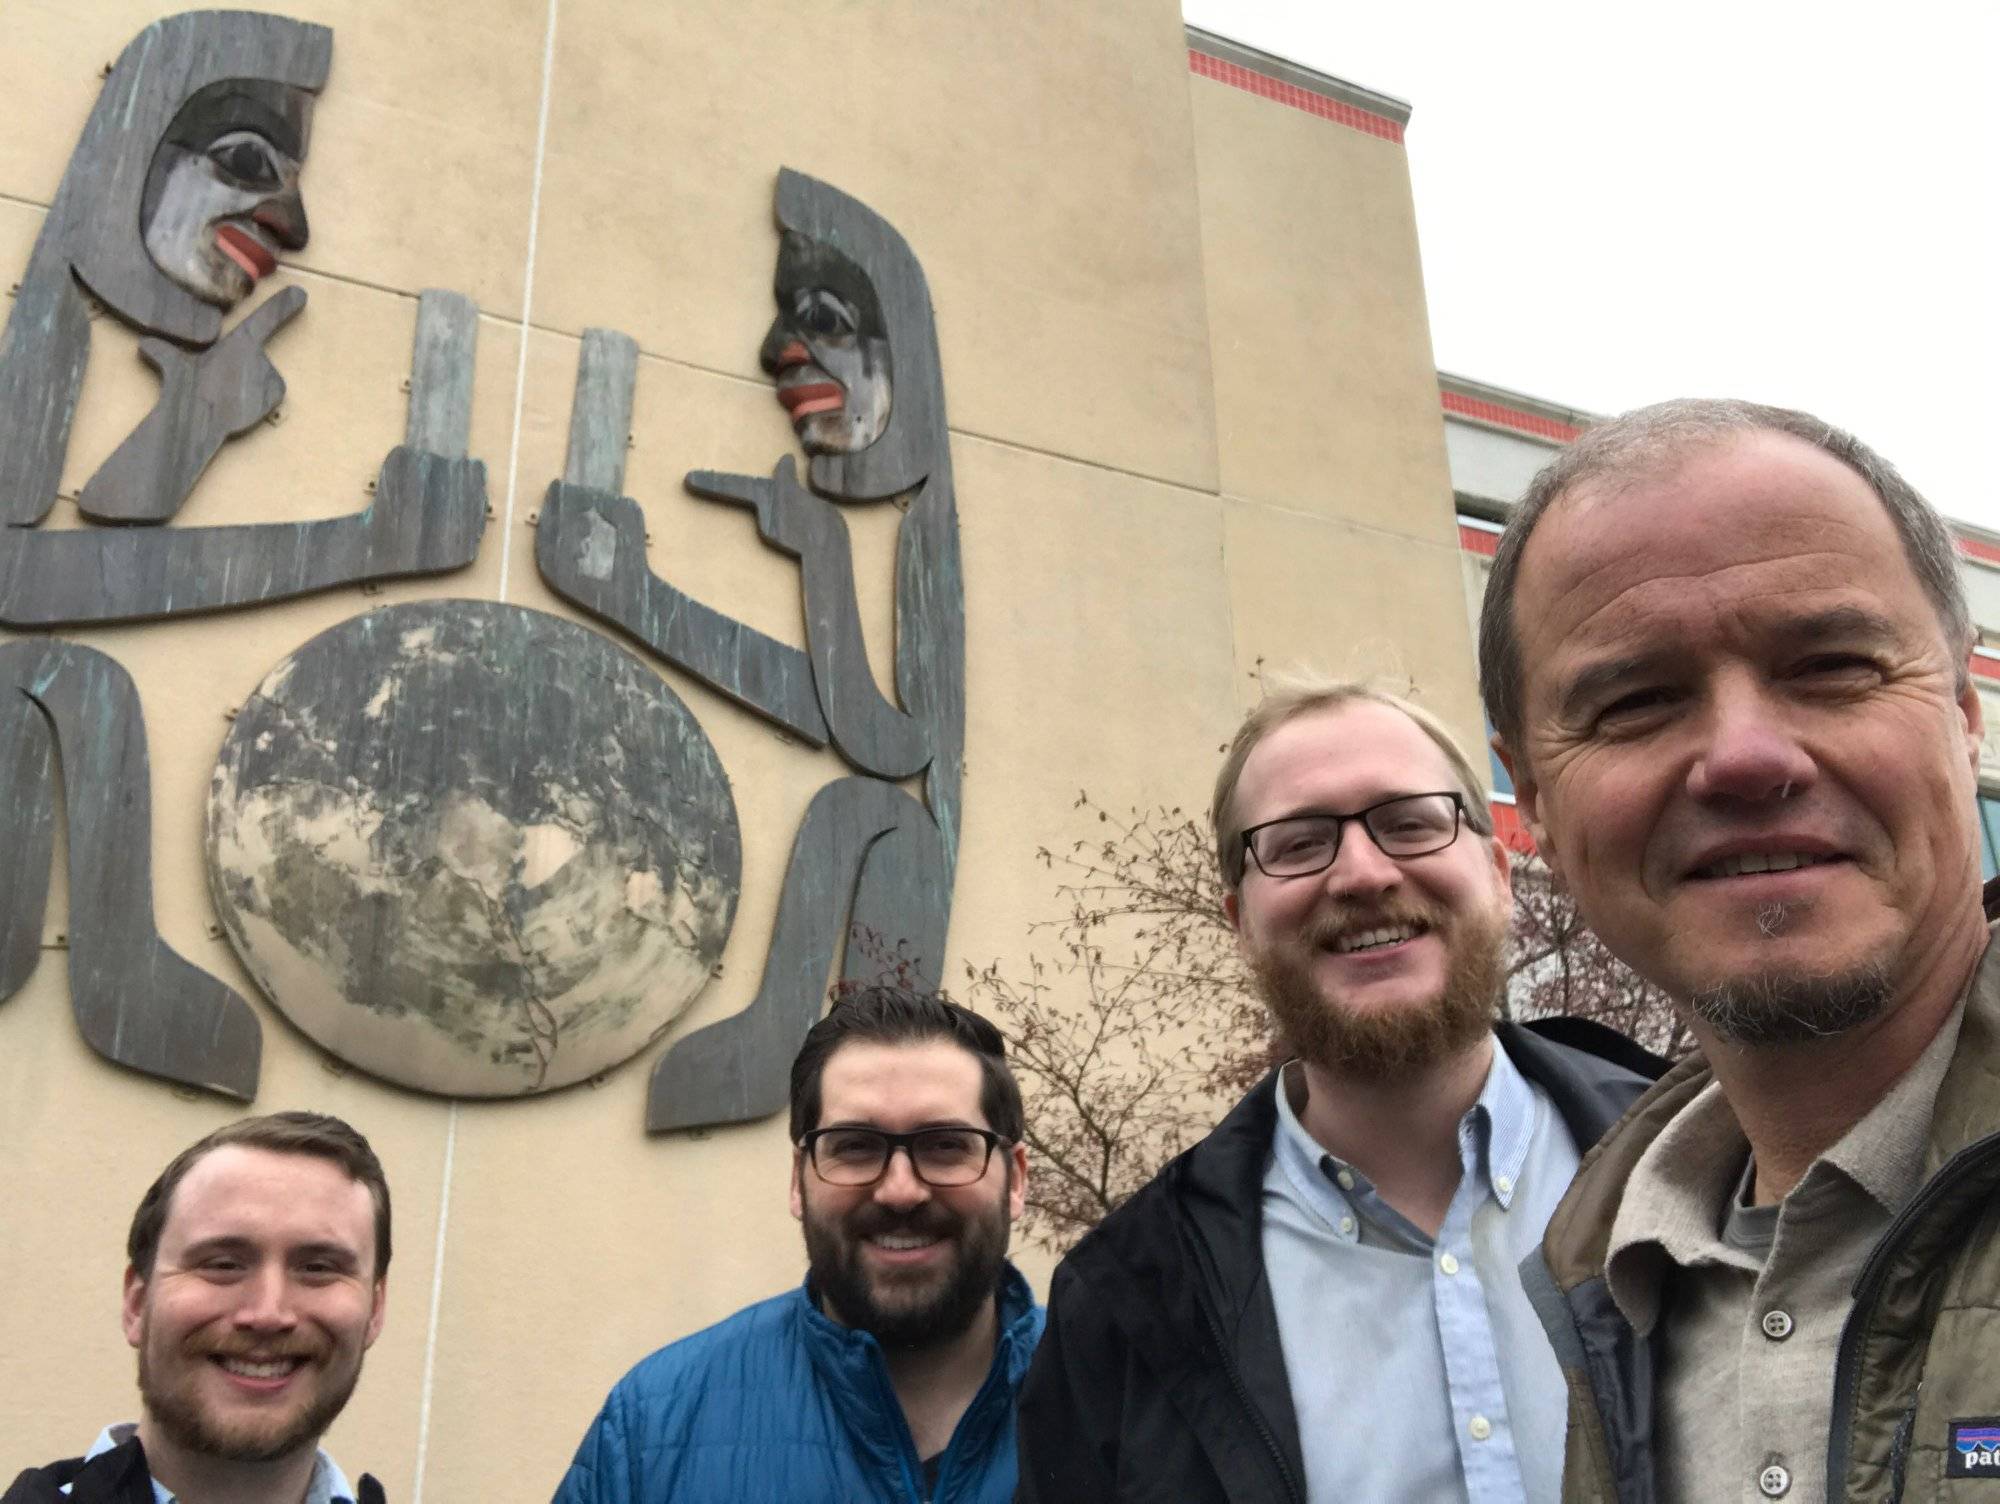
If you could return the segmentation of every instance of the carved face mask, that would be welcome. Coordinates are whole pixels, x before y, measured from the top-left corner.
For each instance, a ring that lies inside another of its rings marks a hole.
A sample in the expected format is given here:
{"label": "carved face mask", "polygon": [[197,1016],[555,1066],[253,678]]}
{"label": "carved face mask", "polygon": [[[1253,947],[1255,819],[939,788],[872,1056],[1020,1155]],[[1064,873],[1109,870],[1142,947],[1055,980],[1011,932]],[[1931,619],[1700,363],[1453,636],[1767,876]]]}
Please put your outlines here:
{"label": "carved face mask", "polygon": [[296,90],[234,82],[200,93],[185,106],[157,150],[149,174],[142,214],[144,244],[153,261],[171,280],[203,300],[227,308],[243,300],[277,265],[281,251],[301,249],[307,242],[307,220],[299,189],[309,97]]}
{"label": "carved face mask", "polygon": [[779,311],[759,353],[763,368],[777,379],[777,394],[808,454],[853,454],[875,444],[888,424],[892,395],[889,349],[879,305],[865,277],[845,257],[789,232],[782,239],[775,286]]}

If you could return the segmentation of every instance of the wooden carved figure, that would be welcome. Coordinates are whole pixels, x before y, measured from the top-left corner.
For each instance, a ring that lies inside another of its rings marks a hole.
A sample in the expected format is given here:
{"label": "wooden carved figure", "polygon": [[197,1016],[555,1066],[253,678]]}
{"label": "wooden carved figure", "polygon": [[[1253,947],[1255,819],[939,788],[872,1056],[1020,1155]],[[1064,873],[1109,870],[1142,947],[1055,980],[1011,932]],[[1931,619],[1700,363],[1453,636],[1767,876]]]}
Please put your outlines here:
{"label": "wooden carved figure", "polygon": [[[242,304],[309,233],[300,184],[314,98],[329,74],[331,31],[262,13],[213,11],[172,16],[145,28],[115,61],[65,171],[0,335],[0,628],[110,623],[247,607],[345,584],[460,568],[474,559],[485,520],[485,467],[467,456],[476,311],[458,294],[428,292],[420,299],[406,441],[387,453],[368,509],[329,521],[168,528],[222,445],[258,428],[286,391],[265,347],[305,306],[305,290],[286,286],[223,333],[224,314]],[[154,931],[150,887],[149,774],[144,730],[129,679],[104,654],[39,636],[0,645],[0,961],[0,1000],[23,984],[39,949],[53,811],[52,759],[60,757],[69,809],[72,1001],[87,1038],[107,1057],[149,1073],[246,1097],[255,1092],[260,1036],[255,1016],[236,993],[171,952]],[[116,320],[143,333],[138,352],[162,383],[154,408],[79,490],[78,509],[94,527],[43,529],[56,500],[93,337],[92,297]]]}
{"label": "wooden carved figure", "polygon": [[[777,315],[760,355],[809,458],[804,484],[790,455],[766,478],[695,471],[685,482],[695,496],[751,508],[764,541],[799,560],[807,648],[801,653],[692,600],[646,566],[644,521],[636,502],[619,494],[636,351],[624,337],[594,330],[585,335],[565,478],[550,489],[540,518],[537,561],[553,589],[759,713],[815,744],[831,743],[858,773],[828,784],[811,801],[794,844],[761,985],[749,1007],[676,1043],[654,1069],[647,1126],[656,1131],[759,1118],[785,1105],[790,1057],[824,1005],[825,983],[837,957],[845,977],[865,979],[881,964],[851,937],[873,935],[933,987],[941,974],[957,849],[964,715],[963,587],[940,366],[926,278],[903,236],[864,204],[816,179],[785,169],[778,180]],[[894,704],[884,699],[870,670],[860,624],[849,535],[839,507],[898,499],[908,505],[898,536]],[[896,781],[923,775],[921,801]]]}

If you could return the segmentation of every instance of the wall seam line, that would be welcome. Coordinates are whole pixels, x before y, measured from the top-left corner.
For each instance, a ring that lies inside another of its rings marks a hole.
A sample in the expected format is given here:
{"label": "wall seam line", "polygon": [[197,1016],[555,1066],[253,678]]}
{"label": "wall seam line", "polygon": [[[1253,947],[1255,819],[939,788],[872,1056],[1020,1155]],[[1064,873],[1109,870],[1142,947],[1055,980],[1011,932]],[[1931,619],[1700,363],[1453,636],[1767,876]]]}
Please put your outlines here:
{"label": "wall seam line", "polygon": [[[549,0],[542,58],[541,79],[518,334],[519,343],[509,451],[506,497],[500,520],[502,535],[498,603],[507,603],[516,505],[540,211],[553,76],[559,0]],[[456,1099],[448,1107],[430,1300],[421,1386],[412,1504],[422,1504],[428,1461],[428,1453],[459,1110]]]}

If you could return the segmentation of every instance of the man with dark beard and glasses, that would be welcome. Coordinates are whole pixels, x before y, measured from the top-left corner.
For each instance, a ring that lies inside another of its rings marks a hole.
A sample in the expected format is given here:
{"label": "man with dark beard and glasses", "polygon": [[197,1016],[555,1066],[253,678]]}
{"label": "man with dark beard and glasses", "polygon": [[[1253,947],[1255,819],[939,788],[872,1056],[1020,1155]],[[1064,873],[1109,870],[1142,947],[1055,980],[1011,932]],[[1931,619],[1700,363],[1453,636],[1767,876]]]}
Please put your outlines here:
{"label": "man with dark beard and glasses", "polygon": [[1564,1498],[1579,1501],[1972,1499],[2000,1465],[2000,977],[1983,908],[1976,802],[1983,724],[1968,666],[1975,642],[1950,529],[1890,465],[1850,435],[1798,411],[1709,399],[1666,403],[1595,426],[1535,478],[1499,544],[1481,623],[1481,688],[1526,824],[1604,943],[1683,1006],[1702,1052],[1664,1078],[1579,1175],[1525,1276],[1554,1338],[1573,1396]]}
{"label": "man with dark beard and glasses", "polygon": [[992,1024],[937,996],[881,985],[847,992],[809,1032],[790,1070],[791,1212],[803,1223],[809,1271],[802,1288],[760,1303],[647,1357],[614,1387],[557,1494],[558,1504],[814,1504],[858,1500],[921,1504],[1005,1504],[1015,1490],[1014,1400],[1044,1319],[1024,1279],[1005,1258],[1011,1225],[1023,1209],[1027,1172],[1021,1097]]}
{"label": "man with dark beard and glasses", "polygon": [[123,1305],[124,1336],[137,1351],[141,1420],[108,1427],[84,1456],[21,1473],[0,1504],[381,1504],[384,1493],[372,1477],[353,1488],[318,1443],[356,1387],[365,1351],[381,1332],[390,1248],[390,1202],[383,1169],[365,1138],[339,1119],[303,1111],[240,1120],[212,1133],[178,1155],[144,1193],[129,1230]]}
{"label": "man with dark beard and glasses", "polygon": [[1048,1329],[1021,1397],[1022,1499],[1048,1504],[1128,1498],[1203,1504],[1553,1500],[1559,1478],[1566,1405],[1561,1373],[1515,1275],[1586,1150],[1645,1084],[1614,1059],[1651,1063],[1622,1037],[1576,1020],[1522,1028],[1497,1022],[1511,902],[1508,861],[1469,763],[1440,723],[1416,705],[1360,685],[1319,682],[1274,691],[1238,731],[1218,779],[1211,812],[1228,916],[1292,1060],[1264,1080],[1216,1129],[1083,1239],[1055,1272]]}

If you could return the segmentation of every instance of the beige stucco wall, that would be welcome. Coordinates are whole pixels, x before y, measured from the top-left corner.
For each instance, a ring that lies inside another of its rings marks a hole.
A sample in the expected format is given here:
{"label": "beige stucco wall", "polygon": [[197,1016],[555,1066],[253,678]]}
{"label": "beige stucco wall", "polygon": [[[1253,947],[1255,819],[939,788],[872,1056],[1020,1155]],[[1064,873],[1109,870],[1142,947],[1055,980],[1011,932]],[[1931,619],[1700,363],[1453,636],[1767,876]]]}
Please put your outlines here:
{"label": "beige stucco wall", "polygon": [[[209,618],[65,633],[115,656],[138,682],[150,740],[158,920],[168,942],[251,998],[265,1030],[259,1110],[308,1105],[348,1116],[377,1143],[396,1190],[397,1236],[388,1326],[332,1445],[404,1500],[545,1498],[609,1383],[645,1351],[796,1281],[804,1261],[785,1203],[786,1144],[777,1121],[689,1138],[644,1135],[645,1079],[666,1041],[593,1084],[522,1102],[452,1104],[378,1083],[323,1053],[260,996],[213,925],[200,858],[203,801],[228,714],[280,658],[334,623],[386,602],[444,596],[493,598],[574,616],[535,576],[531,514],[560,467],[580,330],[597,323],[632,333],[643,347],[626,489],[647,508],[655,566],[712,603],[793,642],[801,637],[795,567],[758,543],[746,514],[687,498],[678,478],[697,466],[765,471],[794,441],[754,357],[771,312],[771,185],[780,164],[827,178],[895,221],[925,264],[937,310],[963,536],[969,639],[964,836],[947,970],[1026,954],[1028,926],[1059,907],[1034,849],[1073,837],[1078,788],[1114,804],[1199,803],[1261,660],[1404,672],[1461,728],[1478,726],[1405,162],[1401,148],[1190,75],[1172,0],[797,7],[772,1],[438,0],[428,6],[334,1],[285,8],[337,32],[304,182],[314,239],[286,273],[312,300],[271,351],[290,384],[282,422],[225,452],[182,516],[190,524],[328,516],[353,511],[400,428],[417,290],[465,291],[482,311],[471,451],[489,465],[493,514],[477,564],[460,574]],[[82,1448],[103,1422],[132,1413],[131,1360],[115,1322],[123,1227],[142,1188],[172,1151],[240,1109],[107,1065],[87,1048],[69,1015],[60,870],[40,969],[0,1010],[0,1472]],[[162,5],[16,0],[0,9],[11,104],[0,130],[0,261],[17,277],[106,63]],[[841,768],[663,666],[714,742],[733,784],[745,841],[743,899],[722,972],[669,1037],[742,1008],[756,986],[790,840],[810,796]],[[64,489],[85,479],[152,401],[129,334],[100,320]],[[894,509],[850,514],[877,670],[889,660]]]}

